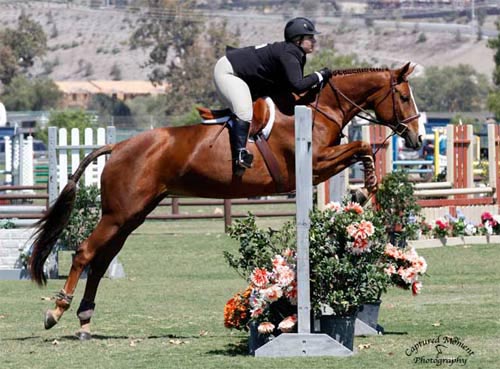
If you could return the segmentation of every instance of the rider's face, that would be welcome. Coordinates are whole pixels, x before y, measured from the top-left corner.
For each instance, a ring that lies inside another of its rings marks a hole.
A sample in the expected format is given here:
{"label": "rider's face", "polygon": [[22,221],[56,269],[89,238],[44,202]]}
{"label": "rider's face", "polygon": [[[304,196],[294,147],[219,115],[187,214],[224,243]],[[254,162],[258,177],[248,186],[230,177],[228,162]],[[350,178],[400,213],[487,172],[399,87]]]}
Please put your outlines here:
{"label": "rider's face", "polygon": [[316,41],[316,40],[313,35],[306,35],[302,40],[299,45],[303,50],[306,54],[313,52]]}

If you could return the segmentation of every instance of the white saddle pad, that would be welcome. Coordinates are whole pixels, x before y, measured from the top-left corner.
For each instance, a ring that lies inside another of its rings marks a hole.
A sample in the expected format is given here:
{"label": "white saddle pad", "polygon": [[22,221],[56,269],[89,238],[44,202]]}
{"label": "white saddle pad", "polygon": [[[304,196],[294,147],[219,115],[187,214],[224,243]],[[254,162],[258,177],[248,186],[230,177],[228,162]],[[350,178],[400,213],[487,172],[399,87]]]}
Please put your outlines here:
{"label": "white saddle pad", "polygon": [[[263,136],[267,140],[272,130],[275,119],[275,105],[270,97],[265,97],[265,101],[268,106],[270,114],[269,115],[269,119],[262,131]],[[202,120],[202,124],[219,124],[228,122],[228,123],[232,128],[232,123],[230,115],[214,119]],[[250,138],[249,141],[254,142]]]}

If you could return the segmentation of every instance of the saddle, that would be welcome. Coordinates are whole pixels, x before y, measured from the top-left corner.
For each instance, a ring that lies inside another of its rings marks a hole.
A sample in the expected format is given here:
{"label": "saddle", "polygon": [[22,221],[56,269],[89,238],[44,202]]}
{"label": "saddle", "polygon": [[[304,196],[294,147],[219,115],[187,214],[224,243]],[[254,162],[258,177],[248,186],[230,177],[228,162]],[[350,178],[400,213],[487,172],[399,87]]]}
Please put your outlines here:
{"label": "saddle", "polygon": [[[253,105],[253,115],[249,131],[249,140],[254,141],[260,152],[271,176],[275,183],[277,192],[280,193],[284,192],[284,181],[278,163],[267,142],[270,133],[274,122],[274,103],[268,98],[258,98]],[[213,124],[228,123],[233,114],[230,109],[213,110],[205,107],[196,107],[205,124]]]}
{"label": "saddle", "polygon": [[[258,98],[253,104],[253,115],[249,132],[249,137],[253,137],[258,135],[258,133],[262,131],[269,121],[271,114],[268,104],[264,98]],[[230,109],[213,110],[205,107],[196,107],[202,119],[211,123],[223,123],[228,121],[233,114]]]}

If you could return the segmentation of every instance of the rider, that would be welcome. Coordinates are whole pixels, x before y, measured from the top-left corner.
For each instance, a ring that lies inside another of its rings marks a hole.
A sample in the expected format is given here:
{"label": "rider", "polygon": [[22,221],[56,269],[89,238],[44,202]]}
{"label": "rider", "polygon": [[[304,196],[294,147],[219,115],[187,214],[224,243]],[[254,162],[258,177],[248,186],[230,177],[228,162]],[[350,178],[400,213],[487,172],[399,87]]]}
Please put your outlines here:
{"label": "rider", "polygon": [[267,96],[279,91],[286,90],[296,93],[302,93],[316,86],[324,80],[328,80],[333,73],[326,67],[307,76],[303,76],[303,69],[306,62],[306,54],[312,53],[316,41],[314,36],[319,33],[312,22],[308,19],[303,17],[297,17],[287,23],[284,30],[285,41],[241,48],[227,48],[226,55],[219,59],[214,68],[214,83],[219,96],[223,102],[234,114],[230,131],[234,170],[235,175],[242,175],[245,168],[250,168],[254,157],[246,148],[247,138],[253,114],[253,101],[260,97]]}

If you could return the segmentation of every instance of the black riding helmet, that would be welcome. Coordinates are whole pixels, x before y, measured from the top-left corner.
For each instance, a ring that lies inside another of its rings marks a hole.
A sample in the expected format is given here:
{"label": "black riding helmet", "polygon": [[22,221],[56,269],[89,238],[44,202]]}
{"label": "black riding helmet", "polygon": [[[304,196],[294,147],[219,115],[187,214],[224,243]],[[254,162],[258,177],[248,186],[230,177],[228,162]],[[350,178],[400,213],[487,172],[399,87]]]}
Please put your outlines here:
{"label": "black riding helmet", "polygon": [[308,19],[303,17],[297,17],[287,22],[284,32],[284,37],[286,41],[290,41],[294,38],[298,36],[309,35],[313,35],[320,34],[320,32],[316,31],[314,24]]}

